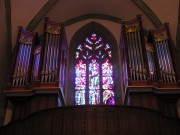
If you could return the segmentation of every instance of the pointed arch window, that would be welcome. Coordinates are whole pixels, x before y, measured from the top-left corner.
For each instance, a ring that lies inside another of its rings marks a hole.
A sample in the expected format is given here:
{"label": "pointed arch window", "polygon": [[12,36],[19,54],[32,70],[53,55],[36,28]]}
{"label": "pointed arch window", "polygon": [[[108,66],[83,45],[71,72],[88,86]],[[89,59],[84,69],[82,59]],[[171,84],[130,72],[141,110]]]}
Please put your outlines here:
{"label": "pointed arch window", "polygon": [[112,60],[112,54],[111,45],[105,42],[100,36],[95,33],[91,33],[85,38],[83,43],[79,44],[76,49],[75,58],[75,104],[77,105],[81,105],[90,104],[90,105],[107,104],[111,105],[115,104],[114,95],[113,67]]}

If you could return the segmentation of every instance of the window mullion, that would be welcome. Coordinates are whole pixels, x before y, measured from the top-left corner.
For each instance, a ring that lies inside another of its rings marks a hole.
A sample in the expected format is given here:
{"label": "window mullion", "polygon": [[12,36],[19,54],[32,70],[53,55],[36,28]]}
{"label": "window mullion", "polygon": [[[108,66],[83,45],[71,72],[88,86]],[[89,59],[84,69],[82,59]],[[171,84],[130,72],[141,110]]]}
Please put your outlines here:
{"label": "window mullion", "polygon": [[102,62],[100,60],[99,64],[100,66],[99,71],[100,69],[99,73],[100,72],[99,78],[100,80],[99,79],[100,83],[100,102],[101,106],[103,103],[103,92],[102,83],[103,85],[102,80]]}
{"label": "window mullion", "polygon": [[85,104],[88,105],[89,103],[89,63],[87,60],[86,65],[86,83],[85,96]]}

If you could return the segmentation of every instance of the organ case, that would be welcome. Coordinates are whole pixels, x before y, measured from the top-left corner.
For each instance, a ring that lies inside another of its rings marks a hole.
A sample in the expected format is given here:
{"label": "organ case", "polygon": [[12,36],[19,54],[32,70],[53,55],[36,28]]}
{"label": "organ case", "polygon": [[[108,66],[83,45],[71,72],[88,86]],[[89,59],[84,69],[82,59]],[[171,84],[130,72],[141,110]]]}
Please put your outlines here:
{"label": "organ case", "polygon": [[66,71],[67,51],[67,44],[64,26],[64,24],[63,22],[59,23],[54,22],[47,17],[45,18],[44,37],[44,38],[41,55],[42,59],[41,63],[40,64],[41,73],[39,78],[40,86],[55,87],[65,88]]}
{"label": "organ case", "polygon": [[9,89],[28,89],[30,85],[30,79],[31,69],[33,58],[32,60],[33,51],[37,36],[37,33],[35,33],[27,31],[21,27],[18,27],[18,32],[16,44],[15,48],[13,52],[13,62],[12,67],[11,78],[9,86],[10,86]]}
{"label": "organ case", "polygon": [[169,39],[170,41],[170,34],[168,32],[168,24],[166,24],[160,28],[155,30],[151,30],[150,32],[152,39],[153,44],[155,49],[155,56],[157,60],[157,67],[158,71],[159,85],[161,87],[166,87],[170,86],[171,87],[175,86],[176,88],[177,83],[177,79],[173,61],[171,51],[171,45]]}
{"label": "organ case", "polygon": [[123,21],[122,24],[122,29],[121,48],[121,54],[122,52],[124,56],[122,56],[122,65],[126,65],[124,69],[123,67],[124,72],[123,70],[124,85],[128,86],[137,85],[146,85],[149,83],[150,79],[148,64],[148,58],[146,52],[145,42],[144,40],[142,24],[140,15],[139,14],[136,18],[129,21]]}

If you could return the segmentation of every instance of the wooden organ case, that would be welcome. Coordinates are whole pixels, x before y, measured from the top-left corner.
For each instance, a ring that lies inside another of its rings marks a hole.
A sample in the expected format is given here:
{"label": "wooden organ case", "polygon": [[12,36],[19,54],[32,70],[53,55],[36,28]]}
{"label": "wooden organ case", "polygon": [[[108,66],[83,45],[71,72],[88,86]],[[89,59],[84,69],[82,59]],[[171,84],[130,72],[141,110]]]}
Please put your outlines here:
{"label": "wooden organ case", "polygon": [[[177,117],[178,113],[176,103],[180,95],[180,90],[177,83],[177,78],[173,60],[171,53],[177,53],[175,52],[171,52],[171,45],[169,41],[170,35],[168,32],[168,28],[166,25],[161,28],[150,32],[151,42],[149,43],[144,39],[143,28],[140,14],[136,18],[129,21],[122,21],[122,29],[120,49],[121,55],[121,62],[123,72],[122,73],[124,93],[124,104],[126,105],[137,106],[154,109],[162,112],[169,116]],[[169,108],[169,110],[166,109]]]}
{"label": "wooden organ case", "polygon": [[155,30],[151,30],[150,34],[151,34],[153,42],[152,40],[152,42],[154,46],[155,51],[155,55],[157,59],[157,63],[158,73],[159,83],[161,87],[176,86],[177,84],[177,78],[174,66],[175,65],[173,59],[172,59],[170,39],[170,35],[168,29],[168,24],[166,24],[160,28]]}
{"label": "wooden organ case", "polygon": [[25,30],[21,27],[18,27],[18,34],[15,48],[13,54],[13,61],[12,68],[11,79],[9,84],[9,88],[13,90],[14,89],[28,89],[30,85],[30,81],[31,67],[33,59],[32,60],[33,50],[35,45],[35,41],[37,37],[37,33],[32,33]]}
{"label": "wooden organ case", "polygon": [[34,42],[38,40],[37,33],[33,33],[26,31],[20,27],[17,39],[17,44],[14,53],[14,58],[13,71],[12,78],[10,86],[10,90],[7,90],[6,93],[7,96],[14,106],[13,113],[13,120],[14,120],[26,117],[31,114],[38,111],[45,109],[54,108],[60,106],[64,106],[65,81],[66,77],[67,46],[66,37],[65,33],[64,23],[57,23],[53,21],[46,17],[45,20],[44,30],[43,37],[43,41],[38,44]]}
{"label": "wooden organ case", "polygon": [[43,59],[41,62],[41,72],[39,80],[40,82],[40,86],[46,86],[57,87],[61,87],[64,91],[65,85],[65,74],[66,70],[67,52],[67,46],[65,33],[64,28],[64,23],[56,23],[52,21],[48,18],[45,18],[45,22],[44,39],[43,53],[42,52]]}

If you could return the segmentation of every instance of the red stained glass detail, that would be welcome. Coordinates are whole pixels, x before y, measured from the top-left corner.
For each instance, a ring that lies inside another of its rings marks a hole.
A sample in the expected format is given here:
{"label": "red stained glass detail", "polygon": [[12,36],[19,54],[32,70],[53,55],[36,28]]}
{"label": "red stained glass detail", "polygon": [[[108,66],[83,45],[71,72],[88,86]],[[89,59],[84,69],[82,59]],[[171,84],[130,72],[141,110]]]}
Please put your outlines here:
{"label": "red stained glass detail", "polygon": [[114,85],[112,77],[102,77],[103,84],[102,87],[104,89],[113,89],[113,83]]}
{"label": "red stained glass detail", "polygon": [[75,68],[76,76],[86,76],[86,64],[83,63],[83,60],[79,60],[79,61],[76,66]]}
{"label": "red stained glass detail", "polygon": [[115,103],[114,95],[114,91],[112,90],[105,90],[103,93],[103,104],[112,105],[116,104]]}
{"label": "red stained glass detail", "polygon": [[85,89],[86,87],[86,78],[84,77],[76,77],[75,80],[75,86],[76,84],[75,89]]}
{"label": "red stained glass detail", "polygon": [[93,62],[89,64],[89,76],[99,76],[99,65],[94,58],[92,61]]}
{"label": "red stained glass detail", "polygon": [[102,65],[102,76],[112,76],[113,74],[113,67],[111,63],[110,63],[108,59],[106,59],[106,60]]}

